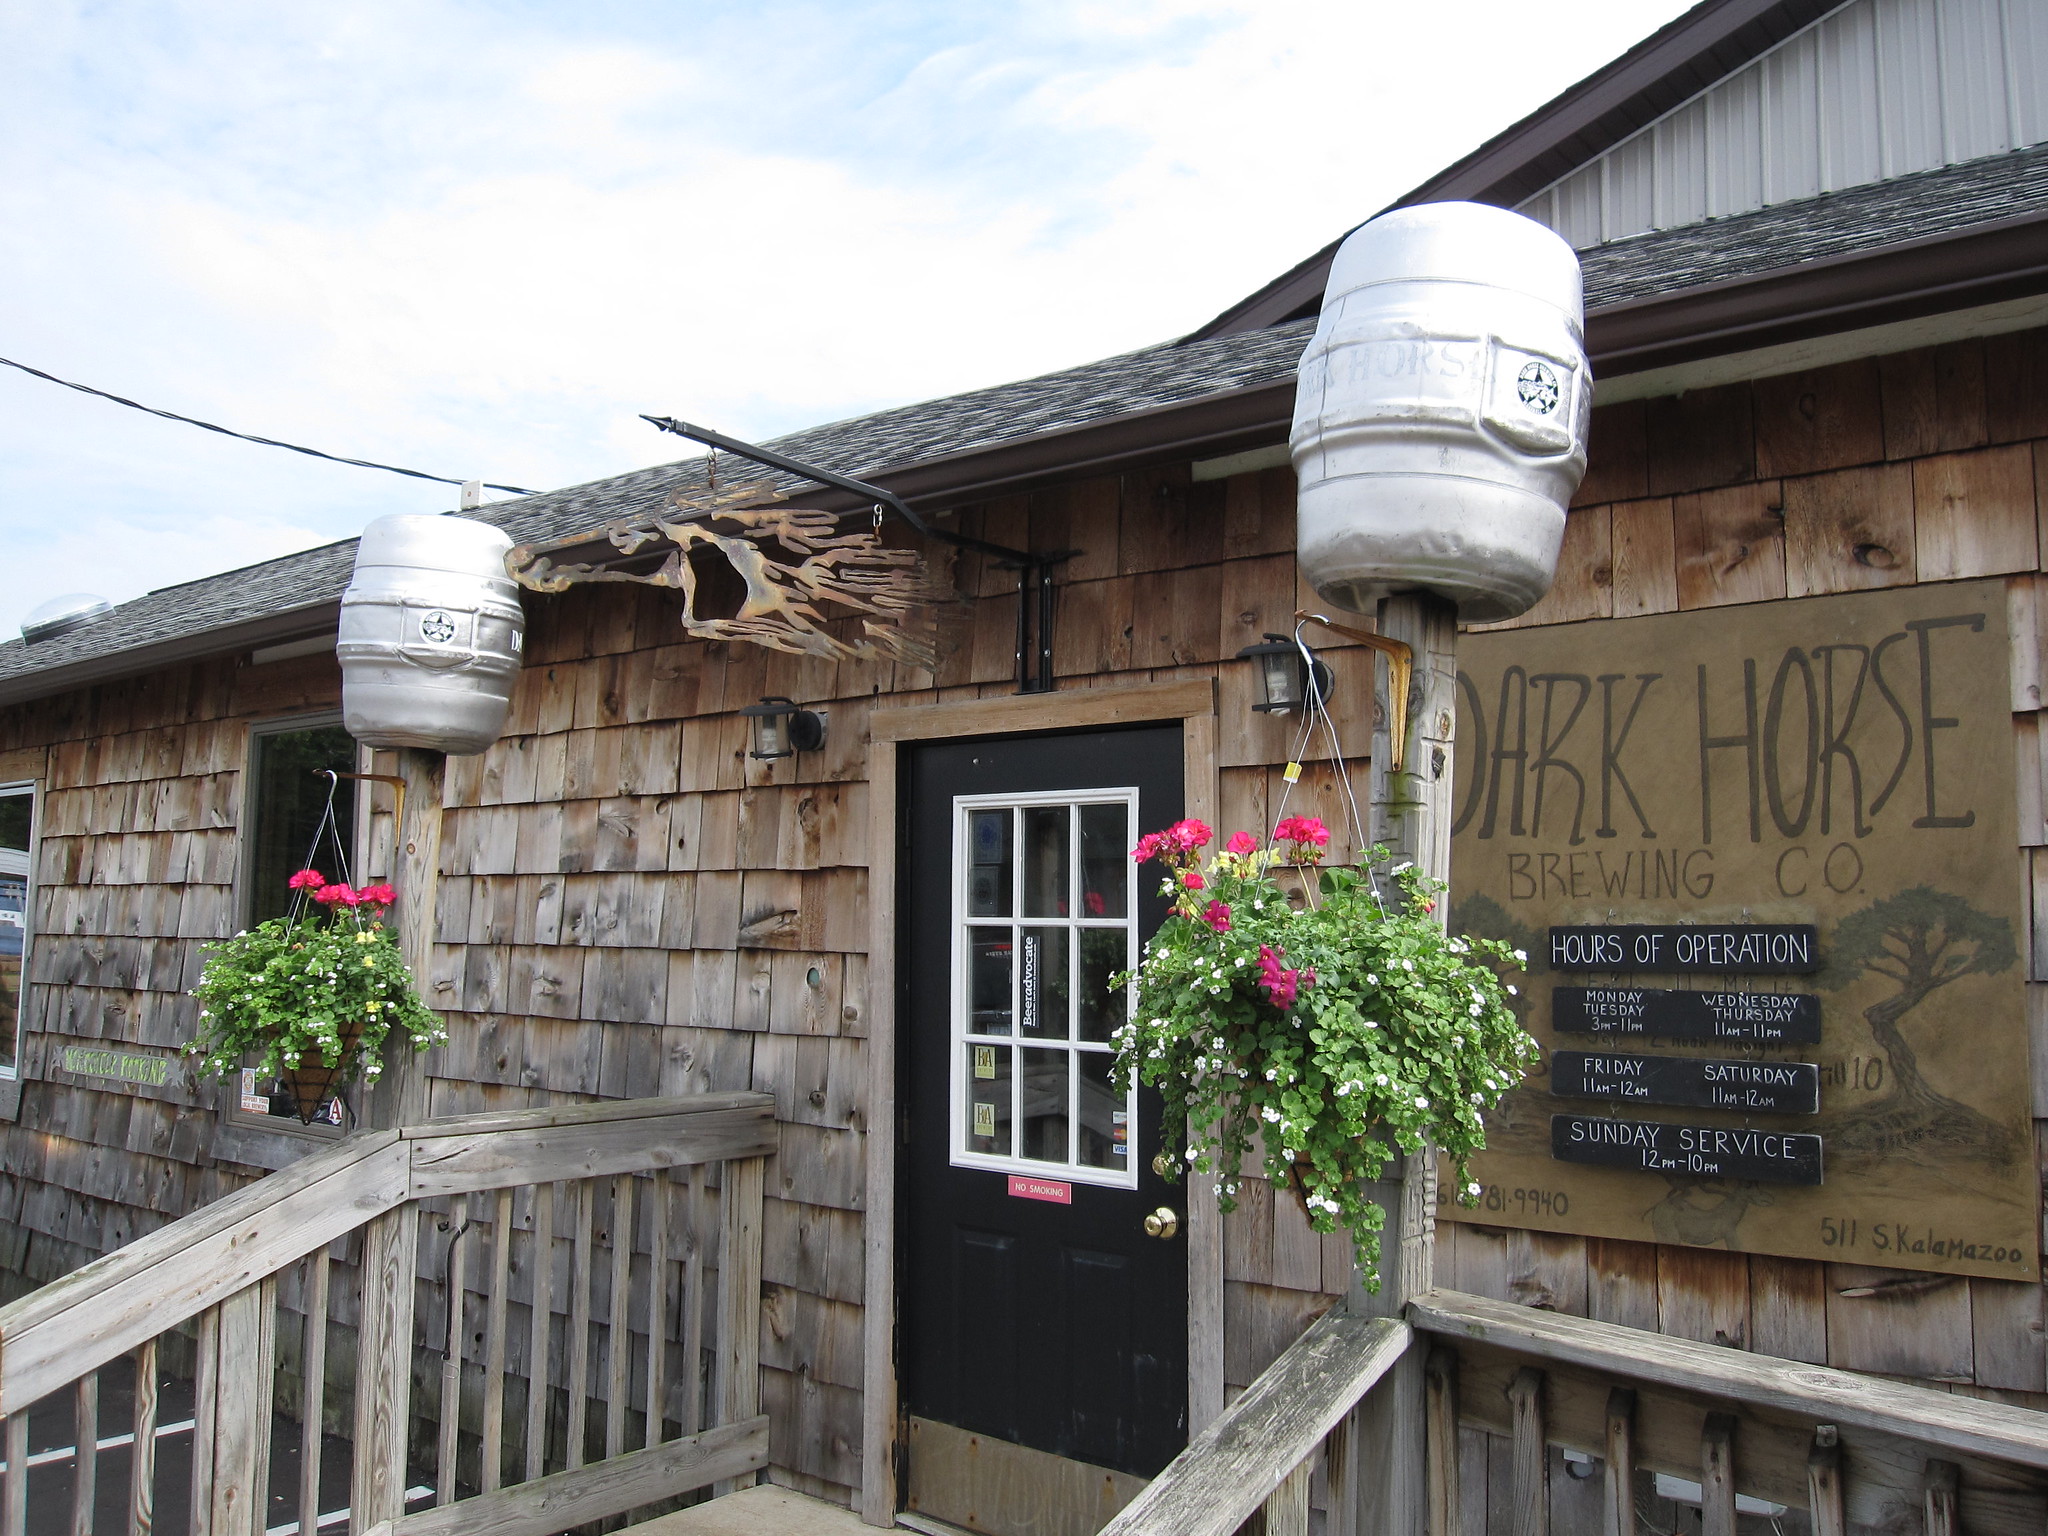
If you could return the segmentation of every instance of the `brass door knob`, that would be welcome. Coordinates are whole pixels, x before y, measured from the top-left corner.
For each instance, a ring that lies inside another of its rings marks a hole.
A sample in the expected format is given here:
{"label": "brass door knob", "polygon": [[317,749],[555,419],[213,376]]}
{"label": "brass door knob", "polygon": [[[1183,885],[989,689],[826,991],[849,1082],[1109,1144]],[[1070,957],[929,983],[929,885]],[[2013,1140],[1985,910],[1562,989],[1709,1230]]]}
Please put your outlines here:
{"label": "brass door knob", "polygon": [[1143,1229],[1148,1236],[1162,1240],[1171,1240],[1178,1234],[1179,1216],[1170,1208],[1163,1206],[1143,1218]]}

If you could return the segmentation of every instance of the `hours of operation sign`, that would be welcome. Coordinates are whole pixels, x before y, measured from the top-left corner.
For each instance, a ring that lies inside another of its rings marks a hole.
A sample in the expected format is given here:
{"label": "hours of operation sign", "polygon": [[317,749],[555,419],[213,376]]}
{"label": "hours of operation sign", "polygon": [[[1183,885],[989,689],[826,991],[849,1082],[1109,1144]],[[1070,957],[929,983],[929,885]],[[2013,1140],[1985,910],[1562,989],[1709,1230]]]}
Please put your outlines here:
{"label": "hours of operation sign", "polygon": [[2039,1277],[2039,1187],[2033,1154],[2005,601],[2002,583],[1981,581],[1468,636],[1461,641],[1452,926],[1509,941],[1530,956],[1518,999],[1524,1025],[1545,1047],[1542,1062],[1489,1120],[1489,1148],[1475,1160],[1479,1208],[1443,1207],[1451,1220],[2026,1280]]}

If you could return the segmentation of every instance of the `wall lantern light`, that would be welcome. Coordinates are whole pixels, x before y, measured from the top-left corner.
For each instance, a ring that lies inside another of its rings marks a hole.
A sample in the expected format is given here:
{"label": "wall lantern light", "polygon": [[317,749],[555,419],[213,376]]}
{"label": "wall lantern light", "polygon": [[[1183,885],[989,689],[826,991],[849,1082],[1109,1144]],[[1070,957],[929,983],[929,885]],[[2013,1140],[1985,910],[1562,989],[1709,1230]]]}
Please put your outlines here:
{"label": "wall lantern light", "polygon": [[753,721],[754,750],[749,754],[753,759],[765,761],[789,757],[797,753],[816,750],[824,744],[826,732],[825,718],[817,712],[801,708],[787,697],[769,696],[756,705],[744,707],[740,713]]}
{"label": "wall lantern light", "polygon": [[1312,660],[1298,642],[1286,636],[1267,633],[1262,643],[1246,647],[1237,653],[1239,659],[1255,659],[1263,702],[1254,705],[1253,710],[1263,713],[1287,713],[1302,706],[1312,683],[1316,698],[1323,702],[1329,698],[1333,679],[1329,668],[1319,660]]}

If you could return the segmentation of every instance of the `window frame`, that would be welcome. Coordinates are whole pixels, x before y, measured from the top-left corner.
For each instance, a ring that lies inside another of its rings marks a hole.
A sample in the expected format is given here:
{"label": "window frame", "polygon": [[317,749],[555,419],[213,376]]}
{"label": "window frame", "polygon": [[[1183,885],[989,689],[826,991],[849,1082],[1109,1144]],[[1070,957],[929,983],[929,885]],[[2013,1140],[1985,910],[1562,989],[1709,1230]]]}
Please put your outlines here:
{"label": "window frame", "polygon": [[[234,1161],[274,1168],[284,1166],[315,1146],[335,1142],[356,1128],[345,1112],[343,1125],[303,1124],[293,1115],[279,1116],[243,1108],[240,1077],[220,1084],[217,1113],[224,1144],[216,1153]],[[343,725],[343,714],[338,708],[304,712],[249,722],[243,761],[237,834],[236,882],[233,901],[238,927],[247,928],[252,918],[257,848],[254,824],[259,797],[258,768],[261,739],[295,731]],[[365,850],[365,797],[357,796],[351,826],[346,833],[351,860],[359,866]],[[365,748],[354,743],[354,771],[364,771]]]}
{"label": "window frame", "polygon": [[12,1064],[0,1065],[0,1094],[17,1095],[22,1078],[22,1059],[29,1004],[32,949],[36,936],[35,914],[37,898],[42,786],[38,778],[0,780],[0,797],[24,796],[29,802],[29,829],[21,924],[22,936],[21,966],[17,986]]}
{"label": "window frame", "polygon": [[[1075,1000],[1069,990],[1069,1033],[1062,1039],[1033,1039],[1020,1033],[1021,968],[1012,960],[1010,1034],[1001,1038],[970,1031],[970,936],[980,928],[1061,927],[1074,936],[1089,927],[1124,929],[1129,969],[1135,969],[1141,951],[1138,870],[1134,861],[1125,860],[1126,917],[1091,923],[1076,912],[1050,918],[1026,916],[1018,896],[1025,876],[1022,838],[1012,834],[1012,897],[1009,917],[974,918],[969,914],[972,812],[1005,809],[1016,815],[1037,806],[1080,807],[1107,804],[1126,808],[1126,827],[1137,827],[1140,812],[1138,787],[1114,787],[954,796],[950,928],[948,1165],[1123,1190],[1139,1187],[1137,1086],[1134,1073],[1125,1090],[1126,1166],[1121,1169],[1081,1164],[1074,1155],[1060,1162],[1029,1158],[1014,1150],[1008,1154],[974,1152],[967,1148],[968,1047],[984,1043],[1013,1051],[1010,1077],[1012,1148],[1023,1144],[1021,1051],[1027,1047],[1115,1057],[1114,1043],[1075,1040],[1072,1034]],[[1070,1155],[1077,1153],[1079,1130],[1076,1070],[1068,1061]],[[1079,814],[1069,817],[1071,892],[1080,890]],[[1080,945],[1076,937],[1067,944],[1070,981],[1079,975]],[[1135,1003],[1135,985],[1126,992],[1126,1019]]]}

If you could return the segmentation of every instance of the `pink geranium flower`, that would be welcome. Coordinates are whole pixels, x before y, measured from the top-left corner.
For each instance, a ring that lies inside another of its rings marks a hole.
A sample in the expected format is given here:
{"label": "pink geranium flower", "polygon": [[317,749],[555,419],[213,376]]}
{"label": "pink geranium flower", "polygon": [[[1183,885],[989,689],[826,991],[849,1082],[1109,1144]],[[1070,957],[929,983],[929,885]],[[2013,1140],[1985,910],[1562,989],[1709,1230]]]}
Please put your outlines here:
{"label": "pink geranium flower", "polygon": [[1205,888],[1206,882],[1203,876],[1197,871],[1190,870],[1183,873],[1180,877],[1181,884],[1188,890],[1200,890]]}
{"label": "pink geranium flower", "polygon": [[1252,854],[1258,847],[1256,838],[1248,832],[1241,831],[1232,835],[1226,845],[1226,850],[1233,855],[1242,856]]}
{"label": "pink geranium flower", "polygon": [[361,904],[382,907],[389,907],[396,903],[396,889],[388,883],[379,883],[362,889],[357,893]]}
{"label": "pink geranium flower", "polygon": [[313,893],[313,899],[320,904],[330,906],[342,905],[353,908],[361,903],[363,897],[355,889],[344,883],[337,883],[323,886]]}
{"label": "pink geranium flower", "polygon": [[1219,933],[1229,932],[1232,926],[1229,906],[1221,901],[1212,900],[1202,914],[1202,920]]}
{"label": "pink geranium flower", "polygon": [[305,868],[291,875],[287,883],[291,890],[316,890],[327,886],[326,877],[316,869]]}
{"label": "pink geranium flower", "polygon": [[1275,840],[1289,844],[1288,861],[1295,864],[1318,863],[1330,840],[1330,834],[1325,824],[1319,818],[1294,816],[1282,820],[1275,829]]}
{"label": "pink geranium flower", "polygon": [[[1282,954],[1267,945],[1261,945],[1258,983],[1274,1007],[1284,1010],[1294,1006],[1303,979],[1302,973],[1282,966]],[[1310,971],[1307,978],[1312,984],[1314,973]]]}
{"label": "pink geranium flower", "polygon": [[1206,845],[1213,838],[1213,831],[1199,819],[1187,818],[1178,821],[1167,830],[1167,836],[1175,848],[1185,852],[1192,852]]}

